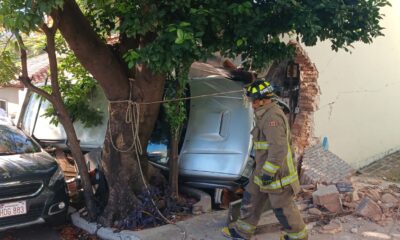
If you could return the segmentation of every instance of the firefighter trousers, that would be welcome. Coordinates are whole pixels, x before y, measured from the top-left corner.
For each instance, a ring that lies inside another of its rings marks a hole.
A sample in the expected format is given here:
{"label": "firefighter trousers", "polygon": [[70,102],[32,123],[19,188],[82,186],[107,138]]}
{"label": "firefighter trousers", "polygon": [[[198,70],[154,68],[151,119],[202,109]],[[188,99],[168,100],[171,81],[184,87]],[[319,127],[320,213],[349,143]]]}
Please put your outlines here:
{"label": "firefighter trousers", "polygon": [[293,198],[294,195],[291,186],[285,187],[281,193],[270,193],[260,192],[258,186],[252,181],[250,181],[244,193],[240,210],[240,218],[235,222],[231,223],[229,227],[234,228],[244,239],[250,239],[254,233],[264,209],[272,209],[282,228],[282,232],[281,239],[290,240],[298,239],[305,240],[309,238],[306,230],[306,226],[296,205]]}

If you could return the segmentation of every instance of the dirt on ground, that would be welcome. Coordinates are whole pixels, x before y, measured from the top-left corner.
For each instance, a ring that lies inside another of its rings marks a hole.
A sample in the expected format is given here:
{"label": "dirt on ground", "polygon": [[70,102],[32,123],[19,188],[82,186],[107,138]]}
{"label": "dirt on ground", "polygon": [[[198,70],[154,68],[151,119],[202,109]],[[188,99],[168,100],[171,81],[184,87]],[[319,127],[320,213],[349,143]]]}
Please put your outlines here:
{"label": "dirt on ground", "polygon": [[47,224],[40,224],[18,229],[11,229],[4,232],[0,232],[0,240],[100,240],[96,236],[88,234],[88,233],[76,227],[71,224],[67,224],[57,227],[52,227]]}
{"label": "dirt on ground", "polygon": [[[390,221],[384,224],[379,224],[357,216],[349,215],[350,216],[339,217],[334,219],[329,227],[325,227],[317,222],[309,223],[307,226],[309,230],[309,240],[360,240],[369,239],[373,240],[386,239],[391,239],[395,240],[400,239],[400,226],[399,221]],[[271,233],[258,234],[251,239],[256,240],[279,239],[279,233],[278,231]]]}

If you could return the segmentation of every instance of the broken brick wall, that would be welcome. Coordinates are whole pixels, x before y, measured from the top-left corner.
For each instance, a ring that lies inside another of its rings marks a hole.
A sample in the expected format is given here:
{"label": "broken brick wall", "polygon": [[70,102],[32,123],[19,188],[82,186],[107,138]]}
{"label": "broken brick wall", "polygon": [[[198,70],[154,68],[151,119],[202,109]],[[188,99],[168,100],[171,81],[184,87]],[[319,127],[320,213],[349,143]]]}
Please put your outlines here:
{"label": "broken brick wall", "polygon": [[314,113],[318,108],[320,89],[317,82],[318,76],[318,71],[315,65],[308,56],[304,49],[296,41],[291,41],[289,44],[293,45],[296,49],[294,62],[299,64],[300,72],[300,80],[298,104],[296,110],[296,114],[294,122],[292,126],[292,145],[297,156],[301,156],[306,148],[316,142],[314,135]]}

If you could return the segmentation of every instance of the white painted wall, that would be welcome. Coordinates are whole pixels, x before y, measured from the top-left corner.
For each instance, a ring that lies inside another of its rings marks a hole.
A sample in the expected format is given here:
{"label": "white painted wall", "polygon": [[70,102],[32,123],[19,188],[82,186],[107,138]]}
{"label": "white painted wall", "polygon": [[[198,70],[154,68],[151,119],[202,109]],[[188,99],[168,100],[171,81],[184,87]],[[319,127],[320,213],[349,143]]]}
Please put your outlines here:
{"label": "white painted wall", "polygon": [[0,100],[4,100],[7,101],[7,108],[8,116],[12,116],[16,117],[19,113],[21,105],[23,101],[24,95],[26,91],[22,89],[18,88],[10,87],[6,87],[4,88],[0,88]]}
{"label": "white painted wall", "polygon": [[353,166],[358,168],[366,165],[393,151],[400,149],[400,0],[391,0],[392,7],[385,8],[382,12],[386,15],[382,21],[385,36],[375,39],[373,43],[369,45],[359,43],[355,44],[352,54],[341,51],[337,53],[330,50],[329,42],[321,43],[314,47],[305,48],[311,59],[316,65],[319,72],[319,83],[322,93],[320,97],[320,108],[315,115],[315,133],[318,138],[328,137],[330,150],[338,155]]}

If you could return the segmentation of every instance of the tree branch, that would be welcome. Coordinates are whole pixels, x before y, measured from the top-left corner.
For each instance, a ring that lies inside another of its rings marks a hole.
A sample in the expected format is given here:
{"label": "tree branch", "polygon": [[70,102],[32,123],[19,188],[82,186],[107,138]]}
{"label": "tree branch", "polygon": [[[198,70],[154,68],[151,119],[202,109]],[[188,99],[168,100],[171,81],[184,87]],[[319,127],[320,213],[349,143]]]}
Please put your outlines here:
{"label": "tree branch", "polygon": [[51,27],[48,26],[44,20],[42,24],[41,24],[39,28],[47,35],[48,34],[53,34],[55,35],[58,29],[59,20],[59,16],[56,14],[52,14],[54,15],[50,16],[53,21],[53,23]]}
{"label": "tree branch", "polygon": [[36,93],[44,97],[53,104],[54,100],[53,96],[48,93],[42,89],[39,88],[32,84],[31,80],[28,75],[27,56],[26,49],[23,41],[20,35],[19,34],[15,34],[16,37],[20,48],[21,60],[22,69],[20,78],[19,79],[27,88]]}
{"label": "tree branch", "polygon": [[47,49],[48,59],[49,57],[50,73],[50,77],[52,89],[52,95],[62,100],[61,96],[60,89],[58,81],[58,70],[56,52],[55,41],[56,25],[53,25],[50,29],[46,24],[42,24],[41,28],[44,32],[46,36]]}

